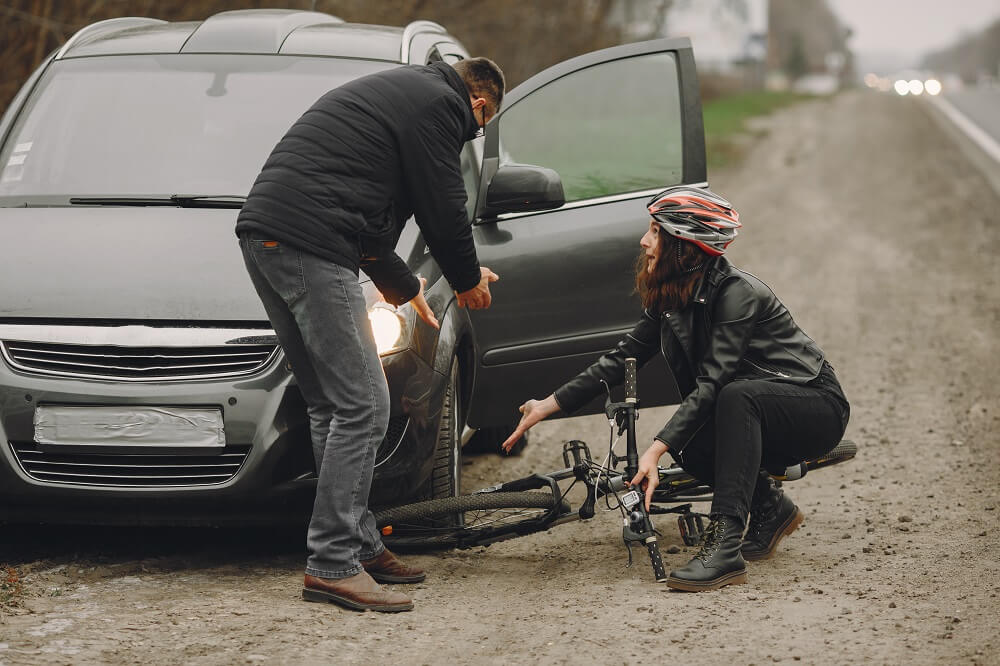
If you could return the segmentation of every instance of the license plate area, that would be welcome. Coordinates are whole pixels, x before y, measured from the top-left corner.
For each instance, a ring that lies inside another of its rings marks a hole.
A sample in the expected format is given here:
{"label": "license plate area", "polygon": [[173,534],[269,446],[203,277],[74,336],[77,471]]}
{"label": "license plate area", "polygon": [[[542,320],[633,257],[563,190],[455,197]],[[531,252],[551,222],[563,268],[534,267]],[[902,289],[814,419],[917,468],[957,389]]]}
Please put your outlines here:
{"label": "license plate area", "polygon": [[221,409],[205,408],[138,406],[90,406],[38,405],[34,415],[34,438],[40,450],[48,452],[155,455],[173,454],[186,455],[219,455],[226,444]]}

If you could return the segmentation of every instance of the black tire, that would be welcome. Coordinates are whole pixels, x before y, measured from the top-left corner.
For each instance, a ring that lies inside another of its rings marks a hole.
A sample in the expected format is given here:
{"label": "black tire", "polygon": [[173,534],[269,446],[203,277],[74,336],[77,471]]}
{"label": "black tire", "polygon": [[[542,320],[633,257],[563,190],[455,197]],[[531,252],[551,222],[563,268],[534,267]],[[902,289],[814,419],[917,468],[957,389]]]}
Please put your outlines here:
{"label": "black tire", "polygon": [[471,453],[498,453],[502,455],[516,456],[521,455],[527,445],[529,434],[523,435],[514,445],[509,453],[502,451],[500,446],[515,429],[518,421],[513,421],[509,426],[479,428],[465,446],[464,451]]}
{"label": "black tire", "polygon": [[[518,525],[537,518],[552,510],[557,500],[552,494],[540,492],[496,492],[437,499],[386,509],[375,513],[376,524],[383,532],[383,542],[395,549],[413,549],[446,548],[476,545],[476,539],[497,532],[516,533]],[[563,501],[559,513],[570,511],[569,505]],[[387,527],[391,527],[391,533],[385,534]]]}
{"label": "black tire", "polygon": [[462,450],[461,441],[461,396],[459,388],[458,360],[453,360],[444,397],[435,452],[434,466],[429,485],[429,491],[423,495],[432,499],[457,497],[460,493],[461,485]]}
{"label": "black tire", "polygon": [[[687,498],[704,496],[711,493],[711,488],[705,485],[687,473],[673,477],[668,483],[664,483],[661,477],[661,484],[654,492],[653,502],[683,502]],[[805,461],[807,470],[813,470],[832,465],[838,464],[854,458],[857,454],[858,448],[855,442],[848,440],[842,440],[835,448],[826,454],[817,458]]]}

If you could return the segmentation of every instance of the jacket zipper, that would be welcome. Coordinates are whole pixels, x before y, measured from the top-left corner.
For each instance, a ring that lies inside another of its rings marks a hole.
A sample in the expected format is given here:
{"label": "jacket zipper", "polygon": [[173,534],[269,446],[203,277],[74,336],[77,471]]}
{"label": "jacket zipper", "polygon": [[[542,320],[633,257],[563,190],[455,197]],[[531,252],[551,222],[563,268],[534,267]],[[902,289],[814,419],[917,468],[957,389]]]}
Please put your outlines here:
{"label": "jacket zipper", "polygon": [[790,375],[777,371],[772,370],[761,366],[748,359],[745,359],[748,364],[761,371],[765,373],[784,378],[789,378]]}

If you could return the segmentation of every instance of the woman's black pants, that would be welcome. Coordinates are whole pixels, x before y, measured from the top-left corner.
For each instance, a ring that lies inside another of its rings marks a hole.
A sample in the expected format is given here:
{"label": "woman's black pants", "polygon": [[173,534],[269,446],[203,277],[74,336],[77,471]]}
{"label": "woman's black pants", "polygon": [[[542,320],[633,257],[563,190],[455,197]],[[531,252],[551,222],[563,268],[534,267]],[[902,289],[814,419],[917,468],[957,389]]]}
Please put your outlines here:
{"label": "woman's black pants", "polygon": [[734,516],[745,521],[755,495],[767,492],[769,484],[761,469],[778,470],[805,460],[823,455],[835,447],[842,438],[850,409],[839,387],[813,383],[804,385],[765,380],[738,380],[725,385],[718,395],[714,419],[705,425],[679,454],[673,454],[684,469],[713,488],[712,513]]}

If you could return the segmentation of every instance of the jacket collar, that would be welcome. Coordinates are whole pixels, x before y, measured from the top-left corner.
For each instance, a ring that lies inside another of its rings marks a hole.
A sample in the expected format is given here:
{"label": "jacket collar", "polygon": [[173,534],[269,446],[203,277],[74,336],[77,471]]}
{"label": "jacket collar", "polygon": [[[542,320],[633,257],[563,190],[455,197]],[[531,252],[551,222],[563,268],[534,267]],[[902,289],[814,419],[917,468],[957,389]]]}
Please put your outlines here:
{"label": "jacket collar", "polygon": [[463,122],[465,130],[464,142],[473,139],[479,130],[479,126],[472,111],[470,98],[470,94],[463,80],[456,70],[446,63],[441,62],[430,63],[429,67],[440,72],[443,77],[450,87],[463,99],[465,103],[462,107],[464,112]]}
{"label": "jacket collar", "polygon": [[710,260],[709,265],[704,272],[701,280],[695,291],[693,302],[704,305],[711,297],[715,290],[725,277],[731,273],[732,265],[725,256],[720,255]]}

